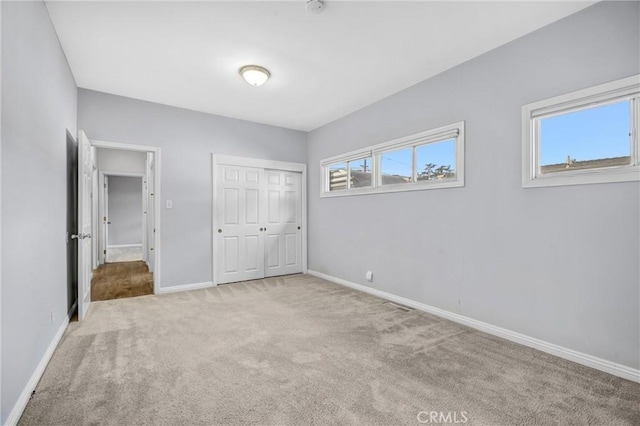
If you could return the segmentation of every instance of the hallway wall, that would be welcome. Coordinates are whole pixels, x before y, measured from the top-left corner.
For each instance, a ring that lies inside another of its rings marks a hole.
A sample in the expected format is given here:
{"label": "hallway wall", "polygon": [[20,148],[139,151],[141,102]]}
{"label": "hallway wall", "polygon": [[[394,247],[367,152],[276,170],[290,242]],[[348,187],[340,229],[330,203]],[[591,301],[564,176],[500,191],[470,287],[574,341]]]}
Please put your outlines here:
{"label": "hallway wall", "polygon": [[118,176],[108,176],[108,219],[110,223],[108,237],[108,246],[121,245],[132,245],[137,244],[142,245],[142,177]]}
{"label": "hallway wall", "polygon": [[64,322],[67,312],[66,212],[66,132],[76,135],[77,101],[77,88],[43,2],[2,2],[2,73],[2,191],[2,270],[1,349],[2,375],[0,409],[0,423],[4,424],[16,404],[25,404],[32,389],[25,388]]}
{"label": "hallway wall", "polygon": [[129,151],[116,149],[102,148],[97,149],[98,168],[102,171],[125,173],[139,173],[144,174],[146,171],[146,160],[147,152]]}

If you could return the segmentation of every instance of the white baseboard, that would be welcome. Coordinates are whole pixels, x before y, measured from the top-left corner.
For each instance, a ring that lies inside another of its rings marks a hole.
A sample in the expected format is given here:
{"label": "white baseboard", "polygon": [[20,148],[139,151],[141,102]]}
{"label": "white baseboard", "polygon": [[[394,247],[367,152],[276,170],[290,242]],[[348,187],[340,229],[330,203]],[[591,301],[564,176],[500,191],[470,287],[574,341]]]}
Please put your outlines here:
{"label": "white baseboard", "polygon": [[165,287],[161,287],[158,293],[161,294],[195,290],[207,288],[215,286],[211,280],[206,282],[196,283],[190,284],[180,285]]}
{"label": "white baseboard", "polygon": [[141,244],[132,244],[114,245],[108,245],[107,248],[108,249],[130,248],[136,248],[144,246],[140,243]]}
{"label": "white baseboard", "polygon": [[69,323],[69,317],[67,316],[59,328],[41,359],[32,375],[19,397],[13,408],[10,412],[5,424],[7,426],[13,426],[17,424],[29,401],[50,360],[62,337]]}
{"label": "white baseboard", "polygon": [[535,338],[451,312],[366,286],[348,281],[312,270],[308,270],[308,274],[391,301],[417,309],[467,326],[550,354],[632,381],[640,383],[640,370],[603,359],[567,348]]}

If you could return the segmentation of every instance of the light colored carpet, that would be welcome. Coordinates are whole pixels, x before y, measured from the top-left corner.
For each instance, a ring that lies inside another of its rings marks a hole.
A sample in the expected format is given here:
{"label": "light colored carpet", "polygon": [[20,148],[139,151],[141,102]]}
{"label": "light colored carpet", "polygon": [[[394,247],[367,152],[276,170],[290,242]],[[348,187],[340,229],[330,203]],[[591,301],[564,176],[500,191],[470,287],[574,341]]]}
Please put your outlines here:
{"label": "light colored carpet", "polygon": [[419,412],[442,412],[470,424],[496,425],[527,424],[640,424],[640,385],[455,324],[419,311],[404,312],[380,299],[309,276],[299,275],[226,285],[204,290],[93,303],[86,321],[70,324],[19,424],[24,425],[78,425],[82,424],[147,425],[250,424],[270,425],[343,424],[416,425]]}

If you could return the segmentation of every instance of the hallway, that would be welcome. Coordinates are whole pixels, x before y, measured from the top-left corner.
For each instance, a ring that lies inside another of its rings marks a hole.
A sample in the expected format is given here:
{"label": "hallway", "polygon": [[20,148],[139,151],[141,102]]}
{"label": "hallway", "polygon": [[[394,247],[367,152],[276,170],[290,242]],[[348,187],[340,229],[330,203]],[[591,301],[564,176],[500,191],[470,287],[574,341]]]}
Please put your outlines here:
{"label": "hallway", "polygon": [[107,263],[99,266],[94,272],[92,281],[91,300],[96,301],[125,298],[153,294],[153,273],[150,272],[148,266],[142,261],[130,262]]}

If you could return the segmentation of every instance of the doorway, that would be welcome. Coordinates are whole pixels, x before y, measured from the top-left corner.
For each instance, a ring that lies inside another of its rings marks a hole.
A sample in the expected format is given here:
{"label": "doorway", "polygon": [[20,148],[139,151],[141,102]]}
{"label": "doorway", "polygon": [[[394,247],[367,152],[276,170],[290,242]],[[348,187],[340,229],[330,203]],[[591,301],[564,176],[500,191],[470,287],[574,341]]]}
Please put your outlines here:
{"label": "doorway", "polygon": [[[143,241],[147,240],[146,212],[146,174],[105,172],[101,169],[99,175],[101,191],[98,204],[101,219],[101,228],[98,234],[99,244],[102,256],[99,266],[94,272],[92,283],[92,301],[132,297],[153,294],[153,275],[146,260]],[[146,155],[138,156],[140,170],[146,169]],[[98,165],[104,165],[100,158],[101,151],[104,155],[105,150],[98,150]]]}
{"label": "doorway", "polygon": [[213,155],[214,204],[213,217],[213,245],[214,285],[219,284],[306,272],[306,165],[302,164]]}
{"label": "doorway", "polygon": [[94,142],[97,147],[97,157],[99,181],[98,224],[99,267],[95,270],[92,282],[92,301],[105,300],[154,294],[156,252],[155,248],[156,222],[155,195],[156,183],[156,151],[125,149],[121,146],[108,143]]}
{"label": "doorway", "polygon": [[105,174],[101,171],[103,184],[102,188],[103,224],[101,243],[105,263],[145,261],[143,242],[147,239],[145,221],[146,212],[144,208],[145,176],[136,174]]}
{"label": "doorway", "polygon": [[83,311],[87,313],[89,304],[93,301],[136,296],[155,293],[159,287],[160,273],[160,148],[90,140],[80,131],[96,156],[92,176],[92,189],[90,197],[80,197],[84,207],[89,210],[91,222],[94,243],[91,251],[91,273],[88,286],[83,284]]}

